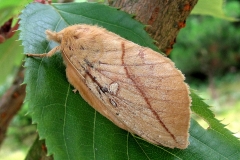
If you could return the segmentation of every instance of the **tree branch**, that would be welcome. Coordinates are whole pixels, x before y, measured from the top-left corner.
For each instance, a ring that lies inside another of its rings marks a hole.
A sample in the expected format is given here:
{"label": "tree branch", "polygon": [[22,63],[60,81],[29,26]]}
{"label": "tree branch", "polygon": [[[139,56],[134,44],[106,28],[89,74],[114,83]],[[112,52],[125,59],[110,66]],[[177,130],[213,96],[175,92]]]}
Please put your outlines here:
{"label": "tree branch", "polygon": [[168,54],[169,54],[172,48],[178,33],[180,29],[184,27],[186,19],[197,2],[198,0],[154,0],[149,1],[149,0],[109,0],[109,5],[120,8],[120,9],[129,13],[135,15],[135,19],[147,25],[146,31],[151,35],[151,37],[157,41],[156,43],[160,50]]}
{"label": "tree branch", "polygon": [[27,85],[20,85],[23,83],[24,75],[24,68],[22,67],[20,67],[18,72],[12,85],[5,93],[1,98],[0,101],[0,145],[1,145],[5,137],[7,129],[8,126],[13,117],[18,111],[21,107],[23,103],[25,96],[25,86]]}

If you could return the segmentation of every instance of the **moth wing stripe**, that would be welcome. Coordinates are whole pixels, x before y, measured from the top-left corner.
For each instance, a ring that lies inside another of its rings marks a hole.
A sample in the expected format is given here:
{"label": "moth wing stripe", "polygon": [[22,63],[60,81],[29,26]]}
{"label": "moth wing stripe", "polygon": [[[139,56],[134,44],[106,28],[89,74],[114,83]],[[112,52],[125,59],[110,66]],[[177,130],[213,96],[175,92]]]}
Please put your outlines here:
{"label": "moth wing stripe", "polygon": [[[131,113],[133,113],[129,115],[133,115],[134,115],[135,111],[136,110],[132,110],[129,108],[135,108],[133,107],[127,107],[130,106],[134,106],[137,104],[133,103],[132,103],[129,101],[125,102],[127,101],[123,101],[119,102],[123,105],[121,105],[122,107],[117,107],[124,111],[122,108],[123,107],[126,109]],[[157,129],[157,127],[154,127],[151,122],[144,121],[146,122],[143,123],[147,123]],[[150,115],[146,114],[144,115],[147,116],[150,118],[152,118]],[[128,118],[131,119],[135,119],[133,116],[132,118]],[[120,99],[120,97],[115,98],[118,99]],[[140,107],[143,108],[145,107]],[[124,106],[123,104],[124,102]],[[130,117],[132,116],[128,116]]]}
{"label": "moth wing stripe", "polygon": [[[168,101],[170,102],[173,103],[177,104],[175,103],[181,104],[181,102],[172,101],[172,100],[163,99],[159,99],[148,97],[145,98],[157,100],[161,102],[159,103]],[[92,78],[95,77],[91,74],[92,77],[91,78],[93,81],[94,82],[98,85],[96,86],[99,86],[101,89],[102,86],[99,82]],[[104,76],[110,79],[112,78],[110,78],[106,75],[104,75],[101,71],[100,73],[99,69],[93,69],[94,70],[98,72]],[[149,87],[143,86],[141,87],[146,87],[144,88],[149,89]],[[89,69],[89,71],[92,70],[91,66]],[[140,87],[139,84],[138,87]],[[136,92],[133,93],[136,94]],[[123,81],[122,83],[124,83]]]}
{"label": "moth wing stripe", "polygon": [[[164,101],[168,101],[177,104],[175,103],[180,104],[183,102],[173,101],[174,100],[160,99],[152,98],[148,96],[147,98],[152,99],[154,99],[160,101],[160,102],[162,101],[166,102]],[[93,68],[95,69],[89,68],[89,74],[91,70],[95,70],[96,71],[100,74],[101,74],[106,77],[113,81],[116,81],[112,79],[100,71],[99,70],[98,68]],[[166,91],[170,90],[168,91],[173,91],[169,89],[167,89],[169,90],[165,89],[166,90],[159,88],[158,87],[159,92],[162,90]],[[99,83],[97,85],[100,87],[102,87],[102,83],[101,85],[97,80],[93,80]],[[118,82],[120,82],[130,85],[132,84],[128,83],[118,80]],[[141,86],[145,88],[148,89],[152,89],[150,88],[152,87],[148,87],[144,85]],[[139,93],[137,92],[133,92],[133,94]],[[177,91],[182,91],[180,90],[174,90]],[[92,75],[91,73],[92,77],[95,77]],[[121,87],[123,87],[122,84]],[[153,89],[155,89],[155,88],[151,88]],[[138,85],[139,86],[140,88],[140,85]],[[181,90],[184,91],[186,90]],[[124,86],[126,86],[125,84]]]}
{"label": "moth wing stripe", "polygon": [[[158,119],[159,123],[163,126],[166,131],[167,132],[168,132],[175,141],[175,143],[176,141],[177,143],[176,138],[173,133],[171,133],[169,129],[167,127],[163,122],[159,116],[153,109],[148,99],[143,91],[138,86],[134,79],[129,75],[129,71],[128,71],[127,67],[124,67],[126,71],[126,73],[129,79],[131,79],[139,91],[139,92],[142,96],[148,105],[148,106],[151,110],[156,118]],[[125,54],[125,46],[124,42],[121,43],[122,53],[122,62],[123,66],[125,64],[124,62],[125,56],[124,58]]]}
{"label": "moth wing stripe", "polygon": [[170,63],[165,61],[160,63],[159,62],[157,63],[153,63],[149,64],[150,63],[143,64],[141,63],[137,64],[135,63],[131,65],[132,64],[127,64],[123,65],[119,64],[112,64],[106,63],[99,61],[99,64],[104,65],[117,66],[117,67],[126,66],[126,67],[131,66],[129,67],[134,66],[139,66],[154,65],[158,65],[166,63],[168,64]]}
{"label": "moth wing stripe", "polygon": [[[129,104],[129,102],[125,103],[127,102],[122,101],[118,104],[121,104],[121,106],[125,106],[127,107],[123,107],[128,110],[128,116],[123,119],[123,118],[119,118],[117,117],[119,120],[127,126],[129,126],[127,122],[123,121],[125,120],[128,119],[128,123],[130,121],[136,125],[136,127],[132,127],[133,131],[133,133],[137,133],[140,136],[144,136],[142,137],[148,138],[149,141],[153,141],[157,144],[162,144],[168,145],[167,143],[163,141],[160,143],[160,142],[153,139],[151,138],[153,137],[147,136],[150,134],[146,134],[142,133],[142,135],[139,131],[143,130],[143,131],[145,130],[147,132],[146,128],[145,128],[138,124],[144,124],[144,125],[148,124],[148,126],[150,126],[155,129],[157,130],[159,129],[158,126],[155,126],[151,123],[153,122],[150,122],[143,120],[142,123],[134,117],[135,114],[133,113],[136,113],[134,109],[132,110],[129,109],[132,107],[128,107],[130,106],[128,105],[133,106],[135,105],[133,103]],[[125,115],[126,110],[122,109],[120,110],[118,110],[116,111],[120,114],[124,114]],[[145,114],[143,115],[149,117],[150,120],[153,117],[147,114]],[[173,137],[170,134],[168,135],[171,137]],[[177,144],[178,142],[173,139]],[[163,125],[162,127],[164,128]],[[144,108],[143,106],[142,108]],[[132,114],[129,114],[130,113]]]}
{"label": "moth wing stripe", "polygon": [[[170,89],[164,89],[158,86],[156,87],[151,87],[143,85],[141,85],[150,89],[157,89],[166,91],[170,90],[168,91],[172,90],[179,91],[185,91],[185,89],[174,89],[176,88]],[[109,79],[113,81],[117,81],[115,80],[114,80],[106,74],[105,74],[100,70],[96,68],[94,69],[103,75],[103,76],[108,78]],[[117,79],[118,82],[122,82],[124,84],[129,85],[133,85],[130,83],[128,83],[120,79]],[[113,74],[119,75],[119,74],[112,72],[109,73],[115,73]],[[159,77],[153,77],[157,79],[157,78],[161,78]],[[141,77],[143,76],[138,76]],[[106,72],[108,72],[107,70]]]}
{"label": "moth wing stripe", "polygon": [[[172,74],[174,75],[160,76],[151,75],[151,78],[157,78],[155,79],[162,78],[166,78],[179,77],[179,74]],[[126,75],[123,73],[118,73],[105,70],[99,69],[98,69],[100,73],[102,71],[112,73],[119,75]],[[149,77],[149,75],[139,75],[141,76],[133,74],[132,76],[130,73],[130,76],[141,77]]]}

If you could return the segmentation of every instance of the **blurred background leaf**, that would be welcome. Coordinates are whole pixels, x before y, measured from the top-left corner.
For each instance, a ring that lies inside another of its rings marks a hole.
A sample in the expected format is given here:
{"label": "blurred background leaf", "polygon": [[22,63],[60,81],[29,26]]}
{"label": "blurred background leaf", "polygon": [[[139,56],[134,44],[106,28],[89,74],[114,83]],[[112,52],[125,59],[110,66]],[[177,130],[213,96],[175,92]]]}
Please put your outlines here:
{"label": "blurred background leaf", "polygon": [[225,0],[210,0],[212,1],[206,0],[199,0],[197,4],[192,11],[191,14],[204,15],[209,15],[211,16],[220,18],[232,21],[237,19],[231,17],[229,17],[224,13],[223,8],[224,4],[225,6]]}
{"label": "blurred background leaf", "polygon": [[[181,30],[177,38],[177,41],[170,56],[180,70],[185,74],[187,81],[192,88],[198,90],[198,94],[206,100],[216,115],[216,118],[221,119],[223,124],[229,124],[225,127],[234,132],[237,137],[240,137],[240,121],[239,117],[240,109],[240,88],[239,84],[240,78],[240,49],[239,45],[240,33],[240,22],[238,21],[233,22],[212,17],[213,16],[202,16],[192,15],[187,20],[186,27]],[[224,9],[227,16],[234,16],[237,20],[240,16],[240,3],[236,0],[228,0]],[[205,122],[201,122],[203,126]]]}
{"label": "blurred background leaf", "polygon": [[12,78],[8,76],[12,74],[17,70],[19,65],[20,65],[24,55],[20,53],[23,53],[23,47],[21,46],[21,42],[18,40],[19,36],[19,34],[15,34],[13,37],[5,41],[4,43],[0,44],[0,51],[1,49],[0,58],[0,66],[2,66],[1,68],[0,85],[3,85],[5,81],[6,83],[7,78]]}
{"label": "blurred background leaf", "polygon": [[18,16],[18,15],[24,7],[25,5],[29,3],[29,1],[27,0],[22,0],[18,1],[14,0],[0,0],[0,26],[1,26],[9,19],[13,17],[17,18]]}
{"label": "blurred background leaf", "polygon": [[[3,43],[0,44],[0,66],[2,66],[0,70],[1,71],[0,82],[0,95],[2,95],[7,88],[8,88],[12,81],[13,75],[17,72],[18,68],[22,61],[23,55],[19,54],[19,53],[23,53],[23,48],[20,41],[18,41],[20,35],[16,34],[14,36],[9,39],[8,39]],[[1,26],[11,18],[14,18],[12,26],[14,26],[15,25],[17,21],[18,15],[24,7],[25,5],[29,3],[29,1],[27,0],[18,1],[12,0],[4,1],[6,0],[0,0],[0,26]]]}

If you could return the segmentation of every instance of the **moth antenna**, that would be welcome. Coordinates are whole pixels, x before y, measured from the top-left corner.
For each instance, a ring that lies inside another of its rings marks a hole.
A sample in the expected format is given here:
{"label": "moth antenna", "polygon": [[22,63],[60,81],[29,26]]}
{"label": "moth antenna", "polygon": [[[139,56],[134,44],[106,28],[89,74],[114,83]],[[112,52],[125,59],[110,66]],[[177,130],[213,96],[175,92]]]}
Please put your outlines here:
{"label": "moth antenna", "polygon": [[62,34],[61,33],[53,32],[55,31],[46,30],[47,39],[50,40],[52,40],[56,42],[61,43],[62,38]]}

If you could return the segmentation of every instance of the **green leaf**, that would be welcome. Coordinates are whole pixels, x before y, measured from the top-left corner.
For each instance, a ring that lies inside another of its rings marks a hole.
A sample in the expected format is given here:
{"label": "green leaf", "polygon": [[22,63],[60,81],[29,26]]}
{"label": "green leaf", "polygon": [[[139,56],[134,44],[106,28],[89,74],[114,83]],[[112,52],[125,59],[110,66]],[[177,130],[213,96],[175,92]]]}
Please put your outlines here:
{"label": "green leaf", "polygon": [[226,16],[226,15],[223,10],[223,8],[224,0],[198,0],[197,4],[196,5],[192,11],[191,14],[209,15],[211,16],[220,18],[232,21],[236,21],[236,19],[235,18]]}
{"label": "green leaf", "polygon": [[[190,144],[188,148],[184,150],[167,148],[153,145],[119,128],[107,119],[98,113],[81,98],[79,94],[72,93],[73,88],[68,82],[65,75],[65,69],[62,58],[60,54],[56,54],[52,57],[48,58],[26,58],[26,68],[25,83],[27,83],[27,100],[30,106],[29,111],[32,116],[33,122],[37,124],[38,131],[41,139],[45,139],[49,154],[53,154],[55,159],[106,159],[110,160],[119,159],[129,159],[133,160],[152,159],[240,159],[240,145],[237,139],[228,132],[221,132],[215,129],[204,130],[195,120],[191,119],[190,136],[189,140]],[[21,15],[21,35],[20,37],[24,46],[24,53],[46,53],[58,44],[47,41],[44,33],[46,29],[58,31],[69,25],[80,23],[99,25],[128,39],[143,46],[147,46],[156,49],[148,35],[144,30],[144,26],[131,18],[128,14],[113,8],[95,3],[77,3],[46,5],[36,3],[28,5]],[[204,117],[209,111],[208,106],[198,97],[192,92],[193,104],[192,108],[204,108],[205,112],[198,114]],[[222,125],[218,123],[215,128],[223,129]]]}
{"label": "green leaf", "polygon": [[[237,139],[236,141],[236,137],[232,136],[232,133],[224,127],[226,126],[222,124],[218,120],[214,118],[214,115],[210,109],[209,111],[209,106],[205,103],[204,103],[202,99],[196,95],[192,90],[191,92],[191,96],[193,101],[192,104],[191,110],[196,114],[204,119],[209,125],[209,129],[208,129],[210,132],[215,131],[215,132],[220,134],[223,135],[228,143],[229,144],[233,145],[238,146],[240,145],[240,143]],[[240,149],[237,149],[239,153]]]}
{"label": "green leaf", "polygon": [[[15,35],[9,39],[0,44],[0,64],[1,68],[0,85],[7,84],[8,87],[9,83],[9,77],[11,77],[16,71],[18,67],[22,62],[23,54],[19,54],[24,52],[23,51],[23,47],[21,46],[21,42],[17,41],[19,38],[19,34],[15,33]],[[7,21],[14,16],[17,18],[17,16],[24,6],[24,4],[25,4],[29,3],[25,0],[23,1],[9,0],[0,0],[0,26],[1,26]],[[13,25],[17,22],[13,21]]]}
{"label": "green leaf", "polygon": [[25,7],[23,6],[29,3],[27,0],[22,0],[18,1],[14,0],[0,0],[0,26],[2,26],[6,21],[12,17],[16,16],[20,13],[19,12]]}
{"label": "green leaf", "polygon": [[20,47],[21,43],[20,41],[17,41],[18,37],[19,34],[15,34],[14,36],[9,39],[7,39],[4,43],[0,44],[0,60],[1,72],[0,81],[0,85],[7,81],[8,76],[14,73],[19,65],[21,64],[21,61],[23,57],[23,48],[21,45]]}

